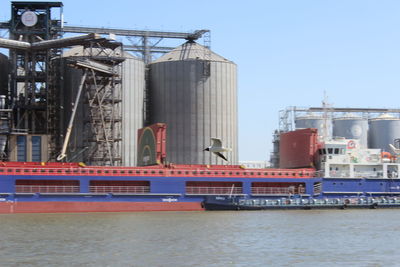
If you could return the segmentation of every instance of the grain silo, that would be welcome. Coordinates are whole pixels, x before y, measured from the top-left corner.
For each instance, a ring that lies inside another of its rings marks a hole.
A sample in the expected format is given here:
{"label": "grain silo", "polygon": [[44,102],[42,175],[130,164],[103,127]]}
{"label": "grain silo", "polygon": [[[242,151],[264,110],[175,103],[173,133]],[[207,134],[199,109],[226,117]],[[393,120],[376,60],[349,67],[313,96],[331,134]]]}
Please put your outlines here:
{"label": "grain silo", "polygon": [[303,116],[299,116],[295,118],[295,125],[296,129],[316,128],[318,130],[318,134],[319,136],[330,137],[332,136],[332,126],[331,119],[329,118],[324,118],[324,116],[316,114],[310,113],[307,114]]}
{"label": "grain silo", "polygon": [[1,53],[0,54],[0,95],[7,95],[8,93],[8,76],[10,72],[10,64],[8,58],[8,57]]}
{"label": "grain silo", "polygon": [[333,119],[333,137],[343,137],[347,139],[358,139],[360,143],[361,148],[368,148],[368,119],[360,117],[353,114],[345,114],[344,116]]}
{"label": "grain silo", "polygon": [[[119,162],[112,165],[135,166],[136,162],[137,130],[143,127],[143,107],[145,83],[145,66],[143,61],[133,56],[127,52],[117,52],[115,56],[123,58],[122,67],[118,69],[119,74],[122,78],[121,83],[115,83],[118,87],[110,90],[106,88],[109,85],[99,85],[100,91],[109,90],[110,95],[102,95],[109,98],[101,108],[105,113],[101,114],[90,108],[90,104],[95,105],[97,101],[95,96],[92,101],[88,101],[88,96],[90,88],[85,88],[85,92],[82,95],[78,109],[69,146],[68,156],[73,158],[73,161],[80,161],[87,162],[91,152],[87,140],[92,139],[97,139],[99,135],[98,131],[109,131],[109,135],[113,137],[113,152]],[[110,51],[108,51],[104,54],[99,49],[96,53],[97,55],[93,57],[93,51],[89,52],[89,48],[85,49],[82,47],[74,47],[64,53],[60,63],[61,76],[61,91],[60,95],[62,107],[64,108],[60,123],[62,131],[61,134],[64,134],[70,115],[73,103],[75,99],[83,72],[81,69],[76,69],[68,66],[74,61],[77,60],[93,59],[103,63]],[[114,124],[109,124],[101,129],[93,127],[93,120],[98,121],[102,120],[108,123],[112,119]],[[98,161],[94,163],[98,165],[102,163]]]}
{"label": "grain silo", "polygon": [[[6,102],[6,95],[8,95],[8,81],[10,70],[10,64],[7,56],[0,53],[0,109],[7,109]],[[9,124],[8,117],[6,113],[0,113],[0,159],[3,160],[5,156],[5,150],[7,142],[7,136],[9,132]]]}
{"label": "grain silo", "polygon": [[123,69],[122,78],[122,118],[123,122],[122,127],[122,166],[136,166],[137,160],[137,138],[138,130],[144,126],[144,101],[145,79],[145,65],[143,61],[133,56],[125,51],[123,55],[125,60],[122,64]]}
{"label": "grain silo", "polygon": [[231,165],[237,163],[237,81],[236,64],[218,55],[207,48],[192,41],[188,41],[150,64],[151,116],[151,123],[167,123],[167,162],[183,164],[226,164],[213,154],[202,150],[211,145],[211,138],[220,138],[224,146],[232,149],[232,151],[224,153]]}
{"label": "grain silo", "polygon": [[400,119],[394,117],[387,114],[384,114],[376,118],[369,120],[369,124],[368,143],[370,148],[376,148],[381,149],[384,151],[391,152],[389,144],[394,144],[394,140],[400,138]]}

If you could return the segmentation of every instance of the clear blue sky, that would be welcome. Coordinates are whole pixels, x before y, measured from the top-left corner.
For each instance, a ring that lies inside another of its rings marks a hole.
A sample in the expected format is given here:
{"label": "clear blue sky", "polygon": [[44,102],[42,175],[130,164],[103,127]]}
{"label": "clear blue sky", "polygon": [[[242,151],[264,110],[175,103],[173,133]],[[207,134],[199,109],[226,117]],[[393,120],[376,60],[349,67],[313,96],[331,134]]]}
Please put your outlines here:
{"label": "clear blue sky", "polygon": [[[188,31],[205,28],[211,30],[211,46],[213,51],[233,61],[238,65],[239,139],[239,160],[266,160],[272,148],[271,140],[272,133],[278,126],[278,112],[288,106],[320,106],[325,90],[331,103],[337,107],[361,107],[398,108],[400,101],[400,1],[392,0],[274,0],[255,0],[251,1],[215,0],[190,1],[186,0],[122,1],[68,0],[64,2],[64,15],[68,25],[123,28],[143,30]],[[10,2],[2,0],[0,4],[0,21],[10,20]]]}

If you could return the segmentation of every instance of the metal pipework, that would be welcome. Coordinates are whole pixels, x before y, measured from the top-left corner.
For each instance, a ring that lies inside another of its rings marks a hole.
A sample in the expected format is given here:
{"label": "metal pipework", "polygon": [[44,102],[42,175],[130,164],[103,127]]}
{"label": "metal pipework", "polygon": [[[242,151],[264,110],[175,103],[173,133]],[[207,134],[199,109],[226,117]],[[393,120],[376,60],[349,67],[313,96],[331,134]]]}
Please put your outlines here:
{"label": "metal pipework", "polygon": [[81,35],[77,36],[62,38],[58,39],[48,40],[36,42],[31,44],[31,48],[34,50],[43,50],[53,48],[59,48],[71,46],[84,44],[91,41],[101,39],[103,38],[99,35],[94,33],[90,33],[90,34]]}
{"label": "metal pipework", "polygon": [[41,41],[33,43],[8,39],[0,38],[0,47],[12,49],[27,50],[44,50],[52,48],[58,48],[84,44],[91,41],[95,40],[104,39],[100,35],[93,33],[87,34],[78,36],[62,38],[58,39]]}
{"label": "metal pipework", "polygon": [[15,49],[26,50],[31,48],[31,44],[29,42],[25,42],[21,41],[13,40],[8,39],[0,38],[0,47],[4,48]]}

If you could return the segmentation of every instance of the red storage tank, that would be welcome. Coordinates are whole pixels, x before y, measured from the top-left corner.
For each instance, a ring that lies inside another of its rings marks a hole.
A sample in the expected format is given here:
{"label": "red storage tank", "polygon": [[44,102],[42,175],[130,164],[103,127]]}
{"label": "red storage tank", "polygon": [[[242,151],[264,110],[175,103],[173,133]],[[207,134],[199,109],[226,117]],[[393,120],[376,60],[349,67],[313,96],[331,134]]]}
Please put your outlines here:
{"label": "red storage tank", "polygon": [[316,160],[318,147],[318,134],[317,129],[313,128],[306,128],[308,129],[303,129],[280,134],[280,168],[302,168],[315,167]]}

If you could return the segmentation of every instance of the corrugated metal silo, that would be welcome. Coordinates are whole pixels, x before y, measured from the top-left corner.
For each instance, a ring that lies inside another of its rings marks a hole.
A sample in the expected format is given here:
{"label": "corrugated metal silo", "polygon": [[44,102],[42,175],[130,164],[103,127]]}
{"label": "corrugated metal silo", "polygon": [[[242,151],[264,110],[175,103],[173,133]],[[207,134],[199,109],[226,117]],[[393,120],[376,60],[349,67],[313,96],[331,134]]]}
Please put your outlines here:
{"label": "corrugated metal silo", "polygon": [[[1,53],[0,54],[0,109],[4,109],[7,108],[6,105],[6,95],[8,95],[8,76],[11,70],[10,65],[8,58],[8,57]],[[4,158],[5,149],[7,141],[8,140],[7,133],[9,133],[9,123],[8,119],[4,119],[4,118],[8,118],[8,116],[3,116],[3,114],[0,114],[3,119],[0,120],[0,133],[4,133],[0,135],[0,159],[3,160]]]}
{"label": "corrugated metal silo", "polygon": [[394,144],[394,140],[400,138],[400,119],[394,117],[386,114],[380,116],[369,121],[369,127],[368,142],[370,148],[378,148],[388,152],[391,152],[389,144]]}
{"label": "corrugated metal silo", "polygon": [[127,52],[124,52],[124,56],[125,60],[122,64],[123,71],[122,76],[122,117],[123,121],[122,128],[122,166],[137,166],[137,150],[138,146],[137,141],[138,137],[137,135],[139,129],[143,128],[144,124],[144,102],[145,80],[145,65],[143,61],[133,56]]}
{"label": "corrugated metal silo", "polygon": [[[137,133],[139,129],[143,127],[145,78],[145,65],[143,61],[133,56],[127,52],[123,52],[123,58],[125,59],[122,64],[122,96],[117,96],[122,100],[117,109],[122,117],[121,128],[122,141],[121,142],[122,166],[136,166],[137,148]],[[78,46],[71,49],[65,52],[61,60],[62,78],[62,96],[61,100],[64,107],[64,111],[60,125],[65,130],[61,133],[64,133],[70,117],[71,105],[75,100],[80,80],[83,74],[82,70],[75,69],[68,66],[68,58],[75,57],[81,58],[88,54],[82,47]],[[85,120],[89,117],[88,109],[85,103],[85,92],[81,98],[76,117],[70,144],[70,151],[69,155],[77,154],[81,150],[85,149],[85,145],[83,141],[83,136]],[[74,161],[85,161],[85,154],[83,153],[75,158]]]}
{"label": "corrugated metal silo", "polygon": [[[296,129],[316,128],[318,131],[318,135],[323,137],[324,133],[326,137],[332,136],[332,123],[331,119],[325,119],[323,116],[317,115],[311,113],[303,116],[299,116],[295,118],[295,125]],[[325,126],[326,123],[326,128]]]}
{"label": "corrugated metal silo", "polygon": [[152,105],[151,110],[152,123],[167,123],[167,161],[182,164],[225,164],[225,162],[211,153],[202,150],[211,145],[211,138],[220,138],[224,146],[232,149],[232,151],[224,153],[230,163],[234,164],[238,162],[237,147],[237,75],[236,64],[216,54],[205,47],[189,41],[150,64],[150,84]]}
{"label": "corrugated metal silo", "polygon": [[10,72],[10,64],[8,58],[8,57],[1,53],[0,54],[0,95],[7,95],[8,91],[8,76]]}
{"label": "corrugated metal silo", "polygon": [[352,114],[347,114],[342,117],[336,118],[333,121],[333,136],[338,137],[343,137],[347,139],[359,139],[361,148],[368,148],[368,120],[364,118],[356,116]]}

